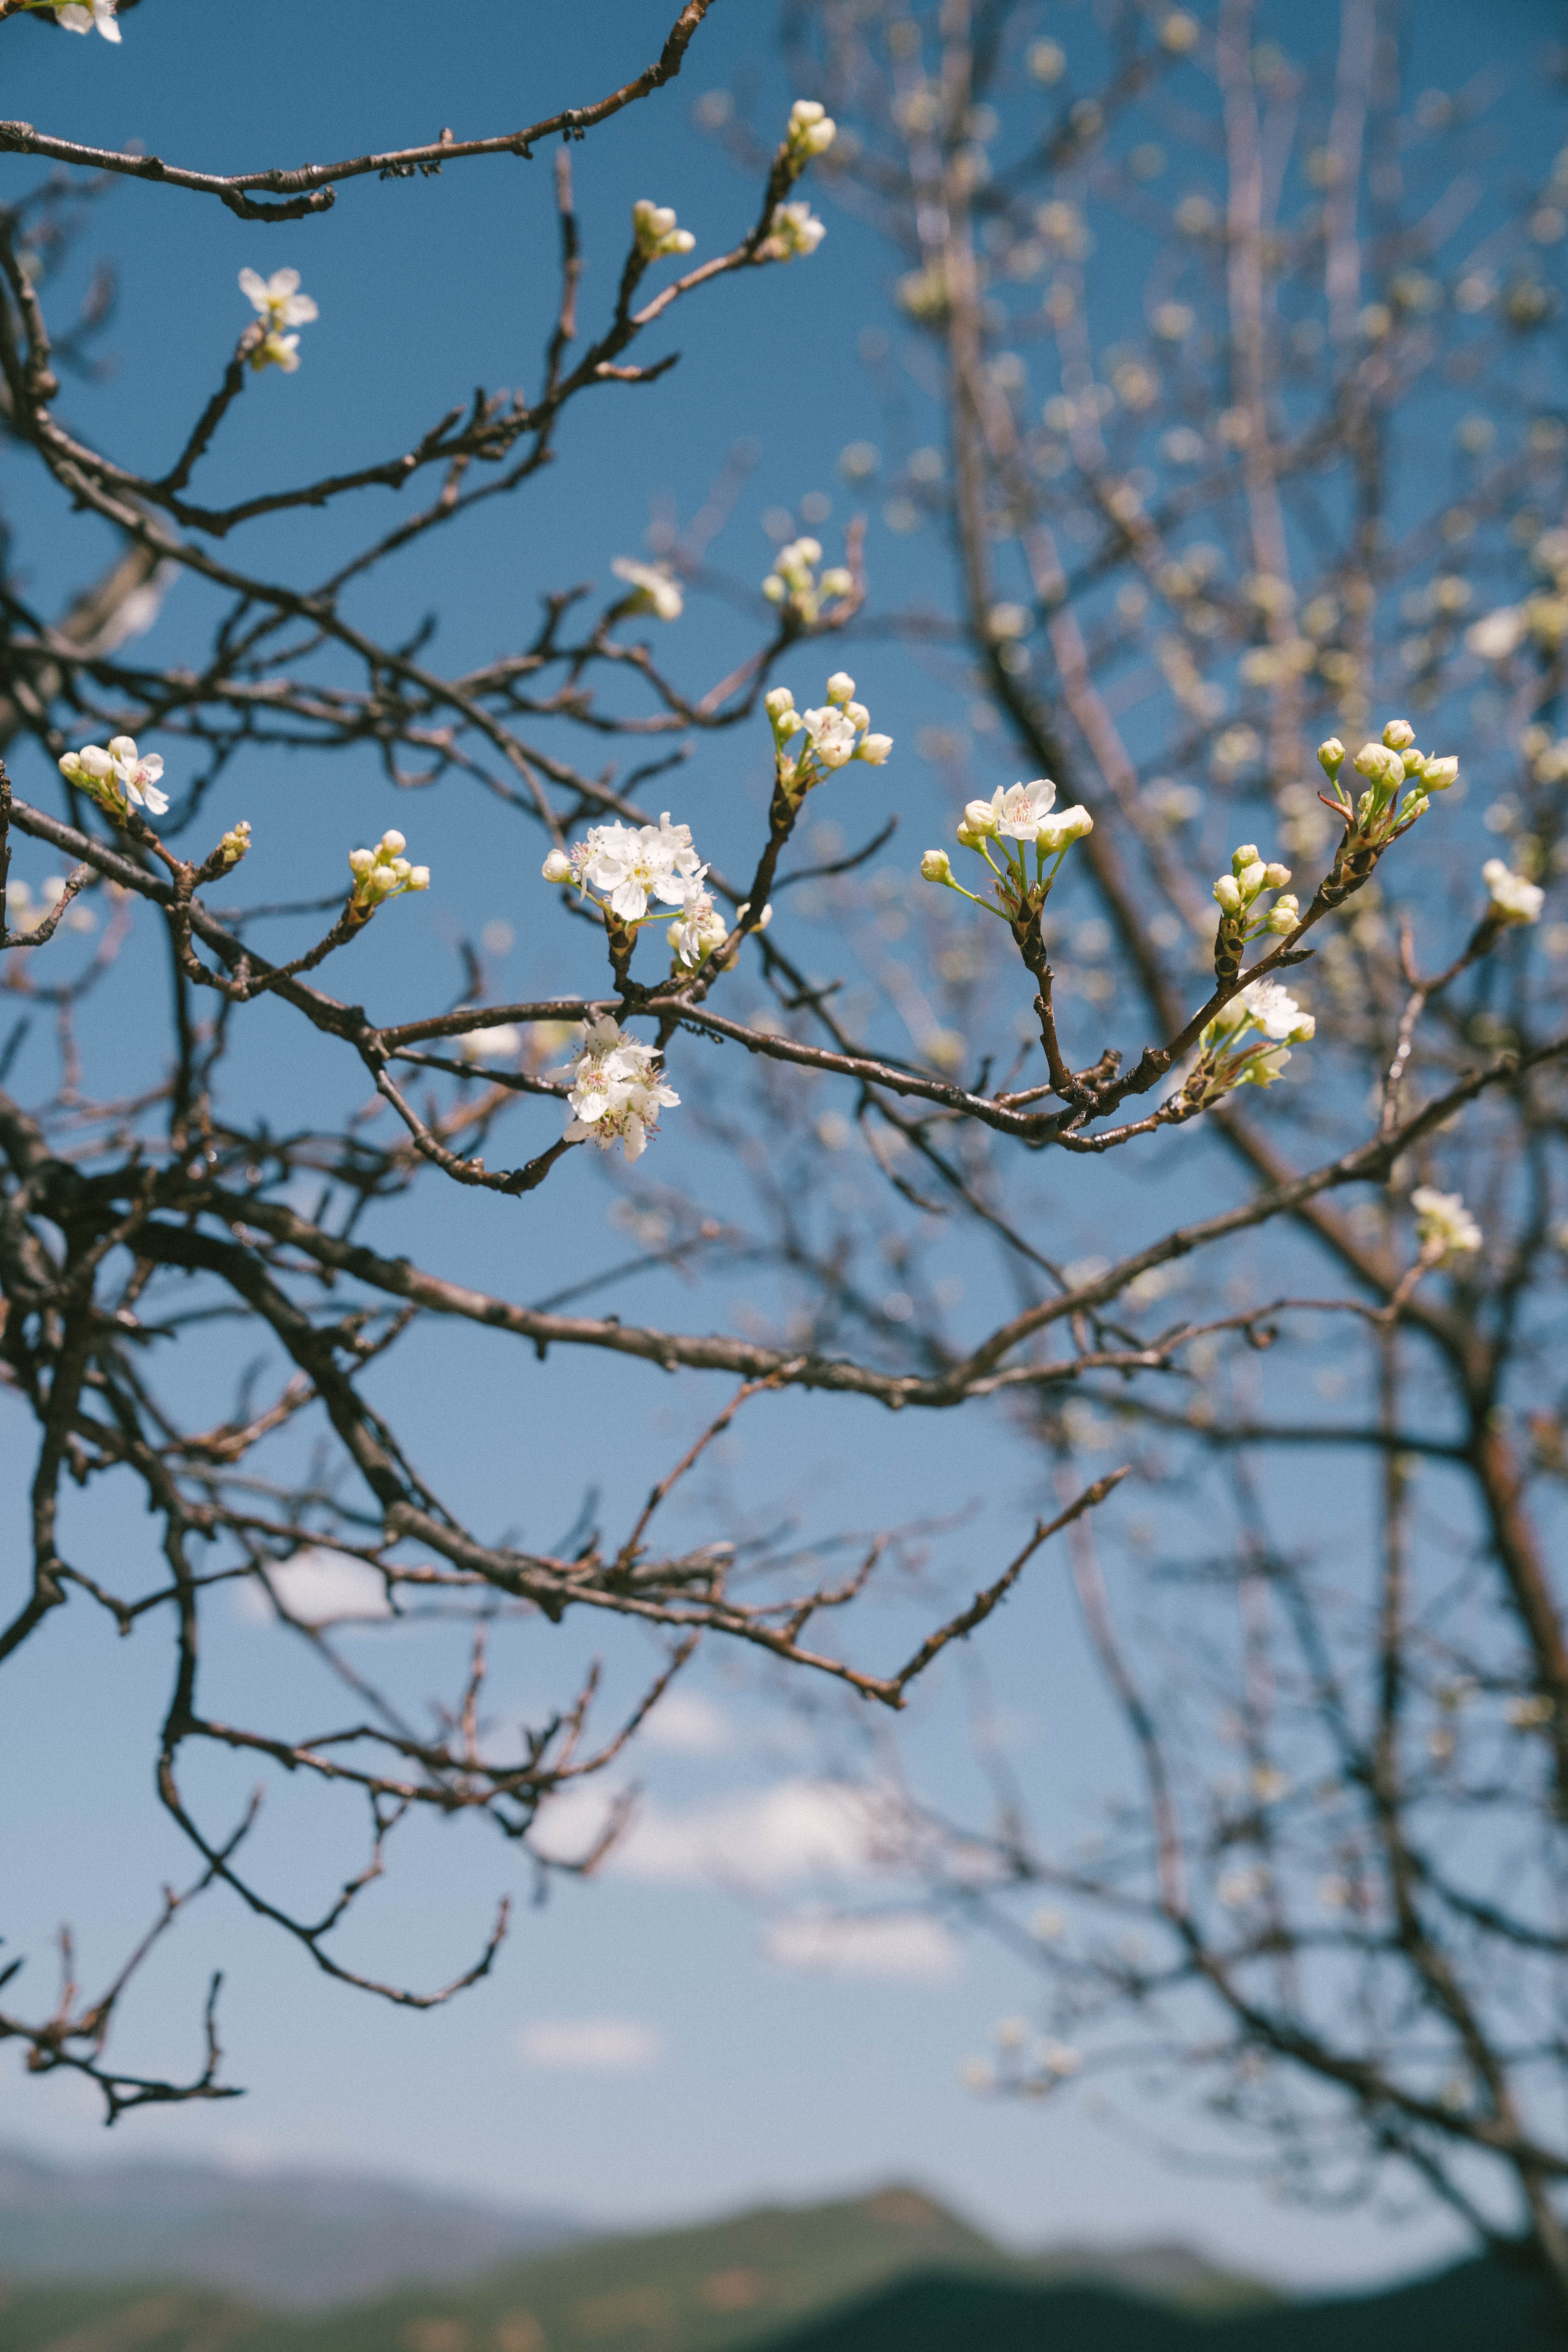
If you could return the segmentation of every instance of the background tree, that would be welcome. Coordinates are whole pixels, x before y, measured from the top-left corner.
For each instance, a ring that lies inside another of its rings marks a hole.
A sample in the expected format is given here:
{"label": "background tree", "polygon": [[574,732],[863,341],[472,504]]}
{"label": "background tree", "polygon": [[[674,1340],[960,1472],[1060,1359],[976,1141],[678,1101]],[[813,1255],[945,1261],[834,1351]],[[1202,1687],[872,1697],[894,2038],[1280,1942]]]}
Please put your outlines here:
{"label": "background tree", "polygon": [[[1227,868],[1289,858],[1310,918],[1361,887],[1290,985],[1317,1030],[1267,1102],[1188,1078],[1154,1116],[1199,1127],[1139,1149],[1140,1186],[1104,1193],[1098,1258],[1067,1265],[1068,1186],[1043,1196],[986,1129],[862,1093],[897,1190],[940,1218],[940,1244],[911,1221],[900,1344],[952,1360],[931,1278],[965,1227],[994,1247],[1026,1325],[1071,1336],[1054,1380],[1015,1388],[1009,1405],[1065,1495],[1085,1457],[1131,1462],[1117,1502],[1068,1535],[1082,1614],[1124,1734],[1129,1783],[1081,1845],[1047,1843],[1001,1751],[988,1826],[939,1789],[905,1810],[903,1858],[1044,1974],[1045,2036],[1009,2020],[976,2086],[1033,2097],[1132,2067],[1140,2100],[1160,2084],[1208,2157],[1327,2203],[1419,2183],[1486,2240],[1539,2263],[1568,2311],[1563,2023],[1568,1651],[1551,1556],[1563,1533],[1563,720],[1568,579],[1558,255],[1568,201],[1551,94],[1534,107],[1480,55],[1458,91],[1428,87],[1418,18],[1373,0],[1291,14],[1259,7],[853,6],[785,11],[800,79],[841,121],[833,187],[897,252],[903,333],[871,348],[886,396],[892,500],[950,546],[956,602],[896,625],[978,708],[923,747],[973,816],[975,763],[1045,771],[1092,815],[1072,915],[1024,946],[1064,1044],[1044,1045],[1058,1097],[1136,1087],[1194,1047],[1194,1004],[1240,950]],[[1320,735],[1355,743],[1392,709],[1459,760],[1463,784],[1383,862],[1357,851],[1312,757]],[[964,1067],[1020,1000],[1006,942],[936,898],[918,959],[929,1047]],[[1058,1150],[1110,1139],[1058,1114]]]}

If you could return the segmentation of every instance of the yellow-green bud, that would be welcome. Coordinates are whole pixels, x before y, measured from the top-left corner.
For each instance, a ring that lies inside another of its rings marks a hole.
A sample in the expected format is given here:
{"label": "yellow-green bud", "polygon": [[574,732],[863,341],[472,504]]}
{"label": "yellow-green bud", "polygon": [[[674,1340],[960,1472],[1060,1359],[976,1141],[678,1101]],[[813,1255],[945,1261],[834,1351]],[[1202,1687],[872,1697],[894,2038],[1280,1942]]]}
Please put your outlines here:
{"label": "yellow-green bud", "polygon": [[1239,876],[1245,868],[1259,861],[1257,845],[1247,844],[1237,846],[1233,852],[1232,864],[1233,873]]}
{"label": "yellow-green bud", "polygon": [[1413,745],[1415,739],[1415,730],[1406,720],[1390,720],[1383,730],[1383,742],[1385,747],[1401,751]]}
{"label": "yellow-green bud", "polygon": [[922,855],[920,870],[923,878],[932,883],[945,883],[951,878],[951,862],[948,853],[941,849],[929,849]]}
{"label": "yellow-green bud", "polygon": [[1321,765],[1331,779],[1336,776],[1346,757],[1346,748],[1337,737],[1331,737],[1319,746],[1316,756]]}

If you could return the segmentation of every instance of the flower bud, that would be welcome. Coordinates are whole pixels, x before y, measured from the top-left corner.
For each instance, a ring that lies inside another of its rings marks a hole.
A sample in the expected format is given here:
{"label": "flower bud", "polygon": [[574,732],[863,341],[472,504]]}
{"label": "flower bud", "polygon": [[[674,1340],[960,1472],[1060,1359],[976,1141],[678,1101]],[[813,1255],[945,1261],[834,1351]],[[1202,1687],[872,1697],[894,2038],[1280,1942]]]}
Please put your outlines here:
{"label": "flower bud", "polygon": [[1255,861],[1238,870],[1235,877],[1239,891],[1247,898],[1254,897],[1264,886],[1268,869],[1261,861]]}
{"label": "flower bud", "polygon": [[430,869],[425,866],[414,866],[408,872],[405,887],[410,891],[426,890],[430,886]]}
{"label": "flower bud", "polygon": [[766,600],[776,604],[784,601],[787,593],[784,582],[775,573],[769,573],[762,583],[762,593]]}
{"label": "flower bud", "polygon": [[1401,813],[1405,819],[1414,819],[1427,812],[1430,803],[1426,794],[1413,794],[1407,796]]}
{"label": "flower bud", "polygon": [[1241,845],[1234,850],[1232,859],[1232,872],[1239,877],[1246,868],[1258,862],[1258,851],[1256,845]]}
{"label": "flower bud", "polygon": [[1375,792],[1386,793],[1398,787],[1404,782],[1404,764],[1399,753],[1381,744],[1369,741],[1356,753],[1353,764],[1357,772],[1368,779]]}
{"label": "flower bud", "polygon": [[378,848],[385,859],[390,860],[400,856],[406,845],[405,836],[397,830],[388,830],[384,835]]}
{"label": "flower bud", "polygon": [[1407,778],[1418,772],[1424,764],[1425,757],[1416,747],[1409,746],[1401,748],[1400,755],[1405,773]]}
{"label": "flower bud", "polygon": [[1213,897],[1225,914],[1237,915],[1241,911],[1241,894],[1237,878],[1232,876],[1221,876],[1213,885]]}
{"label": "flower bud", "polygon": [[226,866],[233,866],[246,855],[251,845],[251,828],[248,821],[242,820],[222,835],[219,845]]}
{"label": "flower bud", "polygon": [[372,850],[361,847],[350,853],[348,861],[352,870],[357,877],[366,877],[377,862]]}
{"label": "flower bud", "polygon": [[853,591],[853,574],[845,567],[831,567],[822,572],[819,584],[824,598],[832,599],[848,596]]}
{"label": "flower bud", "polygon": [[965,824],[961,823],[956,829],[956,839],[962,846],[973,849],[979,848],[984,836],[973,831]]}
{"label": "flower bud", "polygon": [[769,691],[764,699],[764,707],[772,719],[775,720],[795,709],[793,694],[789,688],[781,686]]}
{"label": "flower bud", "polygon": [[1459,763],[1458,758],[1450,756],[1442,758],[1429,757],[1423,761],[1420,772],[1423,782],[1429,792],[1441,792],[1448,790],[1458,779]]}
{"label": "flower bud", "polygon": [[1319,746],[1316,756],[1321,765],[1331,779],[1336,776],[1346,757],[1346,748],[1337,737],[1331,737]]}
{"label": "flower bud", "polygon": [[826,683],[827,700],[837,707],[850,703],[855,692],[855,680],[846,672],[840,671],[830,676]]}
{"label": "flower bud", "polygon": [[885,734],[874,733],[866,735],[860,743],[854,756],[870,764],[880,765],[887,761],[893,747],[893,739]]}
{"label": "flower bud", "polygon": [[864,704],[852,700],[843,705],[846,717],[853,726],[858,729],[867,729],[869,724],[869,711]]}
{"label": "flower bud", "polygon": [[1291,880],[1291,869],[1279,862],[1271,862],[1265,868],[1265,881],[1269,889],[1281,890]]}
{"label": "flower bud", "polygon": [[551,883],[568,882],[574,877],[571,858],[558,846],[549,853],[542,867],[542,878]]}
{"label": "flower bud", "polygon": [[966,803],[963,817],[963,824],[972,835],[989,837],[994,836],[997,832],[998,821],[990,801],[975,799]]}
{"label": "flower bud", "polygon": [[1385,747],[1401,751],[1414,744],[1415,733],[1413,727],[1405,720],[1390,720],[1383,730],[1383,742]]}
{"label": "flower bud", "polygon": [[944,883],[951,879],[951,862],[948,853],[941,849],[930,849],[922,855],[920,870],[923,878],[932,883]]}
{"label": "flower bud", "polygon": [[1295,929],[1300,920],[1299,899],[1292,894],[1284,894],[1278,898],[1266,919],[1265,929],[1272,934],[1282,936]]}

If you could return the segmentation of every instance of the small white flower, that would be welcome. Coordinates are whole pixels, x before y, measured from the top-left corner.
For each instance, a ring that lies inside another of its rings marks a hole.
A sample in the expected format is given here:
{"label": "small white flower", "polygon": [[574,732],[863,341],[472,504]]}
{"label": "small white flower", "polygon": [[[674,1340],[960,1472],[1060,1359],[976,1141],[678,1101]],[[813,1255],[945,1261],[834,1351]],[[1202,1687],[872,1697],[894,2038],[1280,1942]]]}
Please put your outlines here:
{"label": "small white flower", "polygon": [[663,622],[671,623],[682,616],[683,593],[679,583],[666,567],[643,563],[630,558],[619,557],[612,561],[611,572],[629,584],[635,593],[626,601],[634,612],[651,612]]}
{"label": "small white flower", "polygon": [[158,787],[164,762],[156,753],[141,759],[134,740],[122,736],[112,739],[107,748],[89,744],[74,754],[63,755],[57,764],[67,780],[90,794],[110,814],[123,817],[132,806],[144,807],[155,816],[167,813],[168,796]]}
{"label": "small white flower", "polygon": [[679,1097],[658,1073],[657,1050],[620,1029],[613,1020],[605,1017],[583,1025],[581,1051],[570,1070],[569,1103],[574,1115],[563,1130],[566,1141],[588,1141],[606,1150],[619,1141],[628,1161],[637,1159],[657,1129],[658,1110],[679,1105]]}
{"label": "small white flower", "polygon": [[671,948],[681,961],[693,969],[728,937],[728,925],[699,877],[687,881],[680,917],[669,928],[668,935]]}
{"label": "small white flower", "polygon": [[777,205],[771,218],[769,235],[757,248],[760,257],[784,261],[814,253],[826,235],[825,225],[812,214],[808,204],[803,200]]}
{"label": "small white flower", "polygon": [[320,315],[314,299],[299,292],[300,272],[291,268],[279,269],[265,281],[257,272],[247,268],[239,273],[238,285],[270,331],[297,326],[315,320]]}
{"label": "small white flower", "polygon": [[831,146],[837,135],[837,126],[820,102],[803,99],[795,101],[792,108],[786,132],[787,144],[795,156],[804,161],[820,155]]}
{"label": "small white flower", "polygon": [[691,232],[677,226],[677,215],[673,208],[658,205],[645,198],[633,205],[634,236],[639,250],[647,259],[689,252],[694,247],[695,238]]}
{"label": "small white flower", "polygon": [[1502,859],[1491,858],[1482,867],[1482,879],[1486,883],[1494,915],[1511,924],[1531,924],[1539,920],[1544,903],[1544,891],[1510,869]]}
{"label": "small white flower", "polygon": [[837,771],[856,755],[857,728],[847,713],[831,706],[816,709],[807,709],[800,715],[816,761],[825,768]]}
{"label": "small white flower", "polygon": [[1484,1243],[1481,1230],[1458,1193],[1445,1194],[1429,1186],[1417,1187],[1411,1194],[1411,1206],[1415,1213],[1418,1236],[1424,1255],[1441,1266],[1456,1257],[1479,1251]]}
{"label": "small white flower", "polygon": [[658,825],[631,828],[616,823],[593,829],[584,847],[588,853],[578,866],[579,878],[607,895],[610,910],[624,922],[638,922],[647,913],[650,896],[671,907],[684,903],[687,883],[706,874],[691,845],[689,827],[671,825],[668,811]]}
{"label": "small white flower", "polygon": [[1271,980],[1261,980],[1242,990],[1227,1012],[1243,1005],[1251,1022],[1271,1041],[1289,1043],[1305,1043],[1315,1035],[1315,1018],[1305,1013],[1286,987]]}
{"label": "small white flower", "polygon": [[1524,616],[1518,607],[1502,607],[1484,615],[1470,626],[1466,635],[1466,645],[1470,651],[1484,660],[1498,661],[1508,658],[1522,641],[1527,629]]}
{"label": "small white flower", "polygon": [[988,830],[1004,838],[1035,843],[1039,837],[1043,822],[1054,806],[1057,788],[1053,781],[1043,778],[995,790],[988,809],[993,821]]}
{"label": "small white flower", "polygon": [[117,45],[123,37],[116,21],[116,0],[90,0],[90,5],[83,4],[83,0],[64,0],[64,5],[56,5],[54,11],[58,22],[63,28],[84,36],[95,29],[104,38]]}

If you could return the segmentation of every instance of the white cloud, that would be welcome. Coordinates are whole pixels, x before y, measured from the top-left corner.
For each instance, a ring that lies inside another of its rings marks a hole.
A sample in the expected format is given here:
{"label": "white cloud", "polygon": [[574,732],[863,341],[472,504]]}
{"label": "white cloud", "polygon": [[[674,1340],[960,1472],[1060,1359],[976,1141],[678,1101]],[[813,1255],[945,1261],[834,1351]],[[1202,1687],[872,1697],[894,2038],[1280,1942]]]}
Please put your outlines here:
{"label": "white cloud", "polygon": [[662,2037],[653,2028],[631,2019],[605,2017],[538,2021],[518,2035],[515,2047],[524,2063],[533,2067],[577,2071],[613,2072],[636,2071],[650,2065],[663,2053]]}
{"label": "white cloud", "polygon": [[941,1921],[919,1913],[885,1914],[878,1916],[842,1917],[821,1912],[807,1912],[779,1919],[769,1927],[763,1940],[763,1956],[778,1965],[797,1970],[884,1980],[949,1982],[960,1972],[961,1952],[956,1939]]}
{"label": "white cloud", "polygon": [[[281,1606],[305,1624],[321,1626],[346,1620],[387,1617],[391,1613],[383,1578],[371,1565],[326,1547],[308,1547],[268,1572]],[[252,1622],[277,1622],[277,1613],[258,1579],[248,1579],[238,1587],[238,1607]]]}
{"label": "white cloud", "polygon": [[675,1686],[658,1702],[639,1735],[644,1745],[680,1754],[705,1755],[720,1752],[732,1746],[733,1729],[728,1714],[714,1702],[697,1691]]}
{"label": "white cloud", "polygon": [[[845,1878],[864,1874],[877,1864],[878,1807],[868,1793],[845,1784],[795,1778],[693,1807],[676,1809],[644,1801],[605,1864],[606,1869],[652,1884],[689,1884],[721,1881],[757,1889],[804,1879]],[[605,1821],[609,1793],[583,1789],[548,1805],[533,1843],[547,1857],[577,1858],[588,1848]]]}

